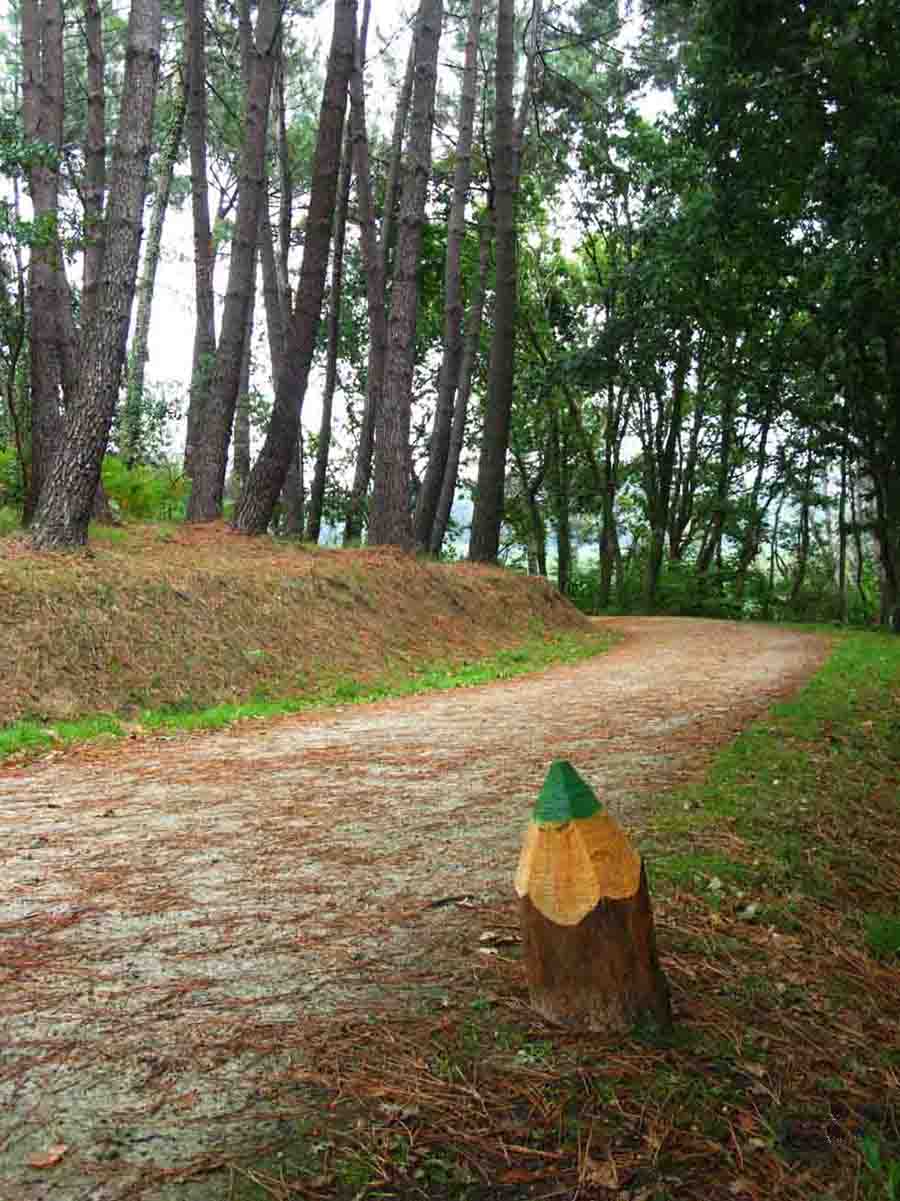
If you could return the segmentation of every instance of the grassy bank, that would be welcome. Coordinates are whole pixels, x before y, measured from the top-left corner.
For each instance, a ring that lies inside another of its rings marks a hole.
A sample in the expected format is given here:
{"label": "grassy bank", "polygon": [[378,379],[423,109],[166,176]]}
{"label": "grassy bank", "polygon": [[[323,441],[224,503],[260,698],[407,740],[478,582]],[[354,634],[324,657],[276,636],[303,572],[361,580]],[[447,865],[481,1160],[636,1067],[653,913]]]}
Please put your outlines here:
{"label": "grassy bank", "polygon": [[444,686],[512,673],[519,655],[523,671],[575,652],[575,644],[590,632],[590,623],[546,581],[488,567],[425,561],[390,551],[338,551],[230,534],[223,526],[185,527],[142,525],[102,531],[87,553],[75,555],[35,554],[23,539],[0,537],[0,754],[147,727],[210,727],[240,718],[290,712],[303,707]]}
{"label": "grassy bank", "polygon": [[[858,632],[837,638],[832,658],[795,700],[778,706],[719,755],[705,781],[661,799],[656,814],[638,838],[650,867],[660,950],[672,990],[677,1025],[671,1037],[640,1030],[626,1040],[559,1032],[530,1016],[518,957],[516,908],[474,916],[472,944],[494,954],[474,954],[442,995],[416,1013],[365,1024],[310,1027],[308,1066],[294,1075],[307,1100],[295,1106],[292,1136],[267,1155],[233,1166],[228,1186],[234,1198],[421,1198],[478,1201],[533,1197],[592,1197],[634,1201],[729,1201],[898,1201],[900,1183],[900,639]],[[272,1087],[283,1121],[292,1103]]]}
{"label": "grassy bank", "polygon": [[613,640],[609,633],[591,631],[566,634],[531,636],[519,645],[475,660],[450,663],[439,661],[391,670],[376,676],[367,671],[365,680],[323,673],[320,681],[303,693],[291,697],[193,707],[190,702],[141,711],[125,721],[108,714],[96,714],[66,721],[41,721],[26,718],[0,729],[0,759],[35,755],[56,747],[67,746],[101,737],[112,738],[164,731],[218,729],[238,721],[272,718],[323,707],[365,703],[435,691],[469,687],[512,678],[560,664],[574,663],[606,651]]}

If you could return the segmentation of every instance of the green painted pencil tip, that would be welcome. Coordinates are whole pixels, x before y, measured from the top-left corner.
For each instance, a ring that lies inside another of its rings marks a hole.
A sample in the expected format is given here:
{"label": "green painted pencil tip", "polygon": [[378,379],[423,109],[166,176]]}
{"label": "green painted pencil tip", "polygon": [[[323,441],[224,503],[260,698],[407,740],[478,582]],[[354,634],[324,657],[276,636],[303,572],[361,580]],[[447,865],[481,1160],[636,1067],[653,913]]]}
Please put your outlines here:
{"label": "green painted pencil tip", "polygon": [[574,820],[589,818],[601,810],[601,806],[593,790],[568,761],[555,761],[550,767],[533,811],[532,818],[536,823],[562,823]]}

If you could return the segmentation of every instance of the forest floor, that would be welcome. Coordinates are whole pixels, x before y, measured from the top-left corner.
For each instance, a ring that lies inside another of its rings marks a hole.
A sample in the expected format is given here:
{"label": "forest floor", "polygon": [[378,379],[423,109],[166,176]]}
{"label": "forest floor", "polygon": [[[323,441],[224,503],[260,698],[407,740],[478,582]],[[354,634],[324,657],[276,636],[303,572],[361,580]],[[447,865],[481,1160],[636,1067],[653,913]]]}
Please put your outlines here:
{"label": "forest floor", "polygon": [[[522,834],[547,767],[557,757],[571,760],[641,845],[653,846],[652,815],[667,795],[702,780],[712,755],[777,700],[795,692],[828,655],[829,638],[789,629],[683,619],[615,619],[598,623],[620,639],[609,652],[582,663],[478,688],[311,712],[201,736],[178,734],[99,744],[0,769],[0,815],[9,848],[0,867],[2,1070],[0,1089],[0,1196],[5,1201],[117,1201],[127,1198],[332,1197],[497,1198],[577,1195],[639,1199],[698,1196],[662,1174],[660,1151],[673,1127],[658,1126],[641,1178],[635,1145],[616,1146],[594,1121],[563,1132],[574,1098],[559,1102],[559,1079],[581,1088],[571,1035],[560,1039],[528,1011],[522,983],[511,882]],[[667,898],[657,912],[663,964],[672,979],[677,1021],[690,1027],[693,995],[719,983],[678,944],[684,929]],[[667,1052],[591,1039],[577,1042],[607,1064],[591,1077],[614,1095],[615,1076]],[[736,1165],[716,1196],[762,1196]],[[699,869],[717,905],[734,884],[726,856],[717,877]],[[744,1049],[740,1074],[748,1089],[771,1087]],[[762,956],[784,954],[776,937],[753,925]],[[488,1116],[483,1089],[509,1100],[502,1119]],[[711,1154],[700,1134],[689,1136],[694,1168]],[[509,598],[517,588],[493,574],[487,588]],[[559,1140],[534,1139],[549,1123]]]}

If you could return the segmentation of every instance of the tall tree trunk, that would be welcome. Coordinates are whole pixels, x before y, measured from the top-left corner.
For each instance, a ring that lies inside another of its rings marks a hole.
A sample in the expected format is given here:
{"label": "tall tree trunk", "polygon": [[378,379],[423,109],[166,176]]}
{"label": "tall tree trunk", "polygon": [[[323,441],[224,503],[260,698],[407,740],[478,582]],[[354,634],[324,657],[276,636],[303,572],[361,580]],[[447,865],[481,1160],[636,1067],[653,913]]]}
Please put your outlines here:
{"label": "tall tree trunk", "polygon": [[477,62],[482,14],[482,0],[471,0],[463,73],[462,92],[452,198],[449,216],[445,268],[445,295],[442,357],[434,418],[431,432],[428,463],[417,501],[414,525],[414,537],[417,546],[426,549],[430,546],[434,521],[447,461],[455,396],[463,347],[463,309],[461,255],[465,232],[465,220],[471,176],[472,145],[477,93]]}
{"label": "tall tree trunk", "polygon": [[694,396],[693,416],[686,455],[680,453],[676,484],[670,509],[668,537],[670,561],[681,561],[690,540],[693,523],[698,468],[700,461],[700,439],[706,420],[707,393],[704,377],[704,358],[701,339],[701,348],[698,358]]}
{"label": "tall tree trunk", "polygon": [[764,620],[770,620],[772,606],[775,594],[775,579],[778,556],[777,551],[782,509],[786,498],[786,494],[783,490],[779,495],[778,503],[776,508],[770,540],[770,550],[768,570],[768,587],[762,614]]}
{"label": "tall tree trunk", "polygon": [[841,451],[838,518],[838,542],[839,548],[837,578],[839,601],[838,619],[842,623],[847,623],[849,614],[848,561],[847,500],[848,496],[848,454],[846,445],[842,445]]}
{"label": "tall tree trunk", "polygon": [[192,476],[194,451],[200,434],[216,352],[214,282],[215,255],[209,201],[207,158],[207,124],[205,14],[205,0],[185,0],[185,46],[187,99],[186,118],[191,170],[191,197],[193,229],[196,323],[193,349],[184,461],[186,474]]}
{"label": "tall tree trunk", "polygon": [[773,385],[769,391],[763,418],[758,435],[756,469],[751,490],[748,523],[742,541],[734,584],[734,593],[737,604],[742,604],[749,570],[761,547],[765,515],[773,497],[771,491],[765,505],[759,504],[768,460],[768,444],[777,393],[777,385]]}
{"label": "tall tree trunk", "polygon": [[137,311],[129,361],[126,397],[122,433],[122,450],[127,463],[132,466],[141,456],[142,414],[150,323],[156,275],[160,258],[162,233],[170,196],[174,171],[181,149],[187,102],[186,77],[183,71],[175,85],[177,89],[170,121],[164,136],[142,270],[137,288]]}
{"label": "tall tree trunk", "polygon": [[864,620],[868,620],[871,603],[865,588],[864,578],[865,572],[865,558],[860,520],[857,501],[856,474],[855,470],[850,474],[849,485],[849,498],[851,522],[851,527],[853,532],[855,567],[855,584],[861,603]]}
{"label": "tall tree trunk", "polygon": [[729,506],[728,496],[733,468],[732,457],[734,438],[736,371],[736,336],[732,335],[729,341],[726,375],[721,401],[721,428],[714,511],[712,520],[697,558],[696,569],[698,576],[706,575],[715,559],[719,557]]}
{"label": "tall tree trunk", "polygon": [[618,534],[616,503],[619,486],[621,448],[633,404],[633,393],[630,388],[621,387],[617,396],[614,384],[609,382],[604,417],[605,432],[603,456],[603,486],[601,492],[601,531],[598,549],[599,571],[597,604],[600,610],[607,609],[611,604],[614,575],[621,593],[623,585],[621,549]]}
{"label": "tall tree trunk", "polygon": [[[351,128],[359,213],[361,257],[365,276],[369,333],[366,394],[360,427],[353,483],[345,520],[344,545],[360,540],[374,452],[375,430],[382,402],[387,351],[387,322],[385,298],[386,279],[383,246],[378,240],[366,123],[364,83],[363,73],[371,0],[366,0],[350,84]],[[411,49],[408,74],[411,91],[413,57]],[[396,163],[402,154],[402,142],[396,150]]]}
{"label": "tall tree trunk", "polygon": [[450,518],[457,485],[460,459],[464,442],[468,408],[481,334],[483,311],[493,232],[492,216],[488,210],[482,217],[479,239],[479,267],[476,288],[469,311],[463,351],[461,359],[446,463],[438,503],[430,537],[429,550],[435,556],[440,555]]}
{"label": "tall tree trunk", "polygon": [[41,495],[33,526],[33,541],[38,548],[61,548],[84,544],[115,406],[124,358],[136,280],[158,74],[161,31],[160,0],[133,0],[128,28],[125,73],[106,221],[107,227],[100,285],[94,318],[81,331],[78,390],[66,411],[63,441]]}
{"label": "tall tree trunk", "polygon": [[[415,36],[410,44],[404,76],[395,113],[385,190],[385,195],[380,242],[380,271],[386,286],[391,276],[392,258],[395,236],[395,215],[403,165],[403,147],[413,90],[417,49]],[[364,61],[365,40],[361,38]],[[369,17],[366,10],[366,22]]]}
{"label": "tall tree trunk", "polygon": [[879,621],[886,628],[900,634],[900,542],[897,503],[900,496],[897,480],[891,465],[882,458],[878,464],[878,473],[872,468],[872,480],[875,503],[875,519],[873,523],[872,534],[879,564],[881,592]]}
{"label": "tall tree trunk", "polygon": [[88,325],[93,317],[103,257],[103,240],[105,232],[103,217],[106,183],[106,138],[104,56],[102,20],[99,0],[84,0],[84,26],[87,54],[87,118],[85,148],[84,211],[85,242],[81,316],[83,324]]}
{"label": "tall tree trunk", "polygon": [[252,354],[256,292],[256,263],[259,254],[255,253],[253,262],[251,300],[245,331],[245,337],[242,358],[238,397],[235,409],[233,432],[233,475],[232,496],[238,495],[249,475],[250,467],[250,399]]}
{"label": "tall tree trunk", "polygon": [[345,136],[334,231],[334,243],[327,329],[326,368],[322,399],[322,410],[313,479],[311,486],[308,513],[307,542],[319,543],[332,430],[333,403],[337,380],[337,363],[340,346],[340,322],[342,298],[343,264],[352,170],[352,131],[349,124]]}
{"label": "tall tree trunk", "polygon": [[283,367],[286,333],[290,323],[290,296],[282,293],[279,283],[276,252],[273,240],[274,235],[267,207],[264,205],[260,235],[260,257],[262,268],[263,292],[268,343],[273,378],[277,380]]}
{"label": "tall tree trunk", "polygon": [[572,556],[571,546],[568,447],[565,433],[555,401],[551,403],[550,440],[550,480],[553,491],[553,503],[557,550],[557,586],[562,595],[568,595],[570,587]]}
{"label": "tall tree trunk", "polygon": [[252,351],[253,316],[252,310],[247,327],[238,398],[235,413],[233,436],[233,474],[235,491],[239,492],[248,477],[250,468],[250,382]]}
{"label": "tall tree trunk", "polygon": [[[11,434],[26,497],[30,492],[30,466],[24,426],[24,410],[28,406],[22,403],[23,377],[20,367],[26,346],[27,326],[26,291],[26,272],[21,246],[15,241],[12,248],[15,264],[15,282],[11,290],[14,296],[11,306],[11,328],[5,361],[4,384],[4,395],[9,422],[8,428]],[[18,223],[21,213],[19,179],[12,177],[12,205],[14,218]]]}
{"label": "tall tree trunk", "polygon": [[801,498],[797,547],[797,563],[788,603],[792,607],[797,603],[806,580],[811,543],[811,521],[813,469],[813,455],[811,450],[808,451]]}
{"label": "tall tree trunk", "polygon": [[[247,480],[250,468],[250,388],[254,321],[260,241],[268,209],[268,197],[264,183],[250,273],[251,287],[249,308],[244,335],[239,383],[232,430],[233,464],[232,497],[236,499]],[[253,66],[253,32],[249,0],[241,0],[239,7],[239,39],[241,55],[241,75],[244,96],[249,96]],[[278,54],[275,69],[276,76],[283,64],[280,37],[277,44]]]}
{"label": "tall tree trunk", "polygon": [[193,482],[186,515],[189,522],[213,521],[221,515],[228,451],[239,387],[245,335],[251,303],[256,248],[265,189],[268,116],[279,35],[280,12],[277,0],[261,0],[258,10],[256,34],[250,55],[251,61],[239,179],[237,211],[231,249],[227,290],[213,375],[204,409],[202,437],[193,448],[191,465]]}
{"label": "tall tree trunk", "polygon": [[477,491],[470,538],[469,557],[474,561],[494,562],[497,558],[504,501],[505,464],[508,445],[514,380],[517,274],[516,252],[513,82],[515,62],[514,34],[515,0],[498,0],[495,92],[494,159],[496,195],[496,273],[494,331],[492,340],[482,445],[479,462]]}
{"label": "tall tree trunk", "polygon": [[276,78],[277,126],[277,155],[279,178],[278,245],[276,261],[278,285],[286,318],[290,318],[290,288],[288,276],[288,265],[291,242],[293,215],[293,179],[291,165],[291,155],[287,127],[283,50],[279,55]]}
{"label": "tall tree trunk", "polygon": [[[34,157],[28,169],[29,189],[35,220],[55,231],[58,208],[59,180],[59,155],[61,151],[64,95],[63,53],[63,12],[59,0],[23,0],[21,11],[23,118],[25,137],[48,146],[48,152]],[[62,251],[56,234],[32,247],[28,273],[28,291],[30,314],[30,360],[31,414],[29,487],[25,499],[23,520],[30,525],[61,437],[59,390],[61,371],[59,340],[59,282],[56,274],[62,270]]]}
{"label": "tall tree trunk", "polygon": [[305,523],[305,467],[303,429],[298,429],[297,439],[288,472],[281,492],[282,518],[282,529],[285,534],[296,539],[302,539]]}
{"label": "tall tree trunk", "polygon": [[388,353],[382,406],[377,428],[372,506],[369,527],[370,544],[390,544],[409,548],[413,542],[410,512],[410,459],[409,436],[418,306],[418,272],[431,163],[431,146],[437,73],[437,60],[443,15],[443,0],[421,0],[415,31],[415,73],[409,138],[407,148],[388,326]]}
{"label": "tall tree trunk", "polygon": [[[644,585],[644,604],[646,611],[651,612],[655,607],[664,553],[674,470],[678,442],[683,420],[686,386],[692,355],[692,335],[689,328],[685,327],[679,332],[672,387],[672,393],[666,421],[663,416],[664,402],[657,396],[657,418],[650,440],[644,433],[645,484],[649,512],[650,538]],[[649,445],[652,462],[647,461]]]}
{"label": "tall tree trunk", "polygon": [[547,539],[546,525],[539,501],[539,493],[544,481],[545,471],[543,465],[536,476],[529,479],[528,473],[524,457],[513,444],[511,448],[511,455],[520,479],[520,483],[529,519],[530,529],[528,535],[527,549],[529,574],[547,575],[546,547]]}
{"label": "tall tree trunk", "polygon": [[356,7],[355,0],[336,0],[334,25],[317,136],[304,252],[294,311],[288,332],[285,360],[276,384],[275,400],[265,443],[254,465],[235,514],[234,525],[241,533],[258,534],[267,530],[296,446],[301,412],[313,356],[322,307],[341,154],[348,84],[353,65]]}

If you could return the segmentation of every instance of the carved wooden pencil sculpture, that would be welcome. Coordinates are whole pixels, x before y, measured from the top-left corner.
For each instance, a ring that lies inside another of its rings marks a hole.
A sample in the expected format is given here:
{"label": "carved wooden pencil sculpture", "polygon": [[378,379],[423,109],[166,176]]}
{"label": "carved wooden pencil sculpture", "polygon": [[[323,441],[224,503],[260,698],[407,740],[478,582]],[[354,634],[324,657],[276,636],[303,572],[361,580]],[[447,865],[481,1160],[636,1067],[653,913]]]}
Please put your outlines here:
{"label": "carved wooden pencil sculpture", "polygon": [[525,963],[532,1004],[541,1015],[552,1021],[606,1031],[621,1031],[646,1018],[666,1027],[671,1021],[668,987],[657,957],[653,921],[644,867],[626,835],[600,805],[592,789],[568,762],[558,761],[551,765],[525,836],[514,885],[520,901]]}

